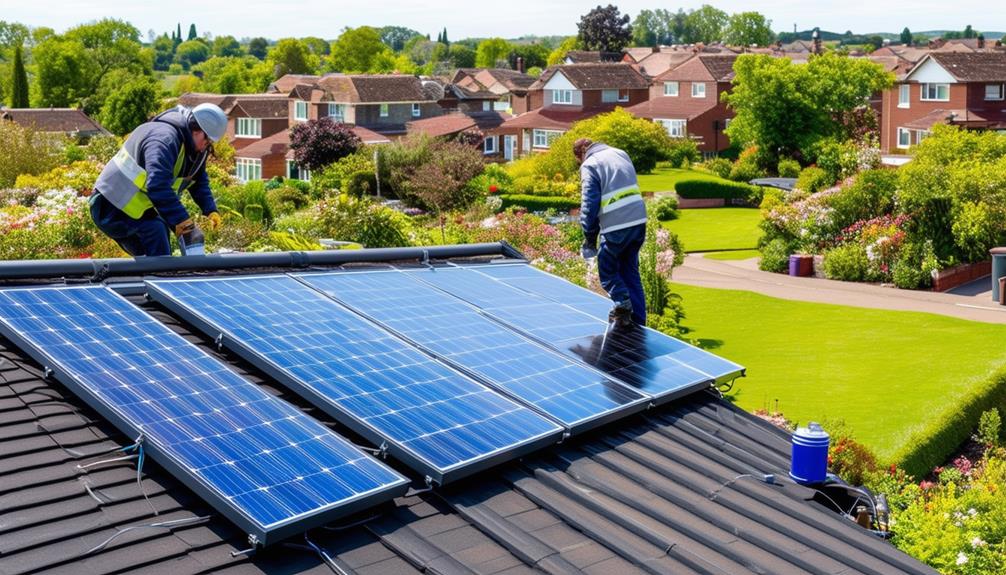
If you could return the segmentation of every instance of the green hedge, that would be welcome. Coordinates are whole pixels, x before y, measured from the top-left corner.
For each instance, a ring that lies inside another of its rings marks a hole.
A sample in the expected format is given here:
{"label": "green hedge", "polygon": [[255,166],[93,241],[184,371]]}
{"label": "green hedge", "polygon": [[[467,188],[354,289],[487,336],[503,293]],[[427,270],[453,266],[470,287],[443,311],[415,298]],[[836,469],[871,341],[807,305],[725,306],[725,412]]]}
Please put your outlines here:
{"label": "green hedge", "polygon": [[717,181],[705,179],[686,179],[675,183],[675,190],[681,198],[692,199],[736,199],[747,200],[757,192],[757,187],[744,183],[727,181]]}
{"label": "green hedge", "polygon": [[969,395],[955,402],[953,409],[937,419],[932,420],[912,435],[903,448],[895,455],[894,462],[917,478],[925,477],[937,466],[945,463],[947,458],[967,440],[977,428],[981,414],[987,410],[1006,406],[1006,367],[993,372],[985,381],[978,384]]}
{"label": "green hedge", "polygon": [[500,195],[503,210],[510,207],[523,207],[532,212],[546,211],[551,209],[564,212],[580,207],[580,200],[562,196],[542,196],[515,194],[505,194]]}

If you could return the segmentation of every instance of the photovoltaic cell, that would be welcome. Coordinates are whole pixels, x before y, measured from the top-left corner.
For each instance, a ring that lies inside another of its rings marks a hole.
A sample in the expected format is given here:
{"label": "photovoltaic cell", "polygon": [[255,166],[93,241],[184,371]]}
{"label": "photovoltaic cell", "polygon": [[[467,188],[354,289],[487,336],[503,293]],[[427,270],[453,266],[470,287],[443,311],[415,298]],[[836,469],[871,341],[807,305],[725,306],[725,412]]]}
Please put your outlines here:
{"label": "photovoltaic cell", "polygon": [[93,287],[10,289],[0,291],[0,330],[130,437],[143,436],[142,449],[225,515],[265,544],[401,494],[408,488],[407,480],[291,405],[263,391],[108,288]]}
{"label": "photovoltaic cell", "polygon": [[472,374],[494,387],[550,416],[576,432],[645,407],[649,397],[522,336],[483,315],[475,308],[404,273],[395,271],[310,274],[296,274],[299,279],[334,298],[448,362]]}
{"label": "photovoltaic cell", "polygon": [[[597,368],[658,398],[673,397],[690,388],[713,381],[723,383],[744,373],[741,366],[651,329],[637,326],[627,329],[608,329],[607,314],[611,305],[610,300],[526,265],[491,266],[481,266],[440,268],[436,271],[413,271],[407,272],[474,305],[497,319]],[[559,304],[568,298],[574,305]],[[510,286],[510,282],[520,285],[521,289]],[[600,316],[601,302],[605,308]]]}
{"label": "photovoltaic cell", "polygon": [[149,294],[212,336],[223,333],[223,343],[376,444],[387,443],[390,452],[439,483],[471,473],[495,462],[511,459],[540,446],[561,441],[562,428],[537,413],[442,364],[317,291],[290,277],[274,276],[259,277],[148,281]]}

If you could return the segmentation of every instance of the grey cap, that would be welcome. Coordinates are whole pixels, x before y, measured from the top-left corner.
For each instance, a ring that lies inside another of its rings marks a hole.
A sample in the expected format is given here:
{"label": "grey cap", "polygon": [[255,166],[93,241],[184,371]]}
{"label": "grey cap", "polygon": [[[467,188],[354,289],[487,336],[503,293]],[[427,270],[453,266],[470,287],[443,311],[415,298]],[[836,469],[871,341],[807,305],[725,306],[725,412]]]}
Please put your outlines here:
{"label": "grey cap", "polygon": [[223,138],[227,129],[228,120],[226,115],[219,106],[211,103],[203,103],[195,107],[192,111],[193,116],[199,126],[202,130],[212,142],[216,142]]}

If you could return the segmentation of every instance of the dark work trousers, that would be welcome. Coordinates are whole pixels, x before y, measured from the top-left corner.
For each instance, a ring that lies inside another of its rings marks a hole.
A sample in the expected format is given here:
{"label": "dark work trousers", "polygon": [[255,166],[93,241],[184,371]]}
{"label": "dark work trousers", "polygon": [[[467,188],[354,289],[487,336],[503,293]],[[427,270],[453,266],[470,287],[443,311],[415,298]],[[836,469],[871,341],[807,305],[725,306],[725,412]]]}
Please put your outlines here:
{"label": "dark work trousers", "polygon": [[646,308],[644,292],[639,272],[639,252],[645,240],[646,224],[641,224],[601,235],[600,245],[597,258],[600,283],[616,304],[629,301],[632,307],[632,318],[636,323],[646,325]]}
{"label": "dark work trousers", "polygon": [[156,256],[171,255],[168,223],[152,208],[146,211],[140,219],[133,219],[117,208],[95,191],[90,201],[90,211],[93,221],[100,230],[118,243],[121,248],[132,256]]}

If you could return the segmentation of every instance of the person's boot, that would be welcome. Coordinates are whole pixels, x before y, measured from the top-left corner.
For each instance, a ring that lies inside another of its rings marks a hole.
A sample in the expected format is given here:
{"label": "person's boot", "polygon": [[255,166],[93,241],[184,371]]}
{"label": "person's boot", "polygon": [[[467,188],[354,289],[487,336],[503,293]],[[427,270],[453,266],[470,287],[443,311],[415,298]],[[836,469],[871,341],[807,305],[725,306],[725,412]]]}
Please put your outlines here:
{"label": "person's boot", "polygon": [[632,313],[632,307],[630,302],[626,301],[616,305],[609,311],[609,324],[613,324],[617,328],[627,328],[633,326]]}

